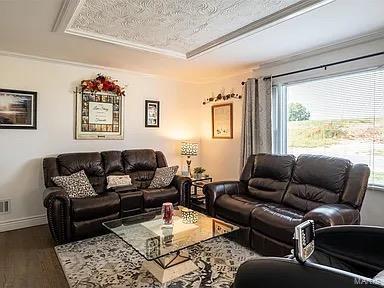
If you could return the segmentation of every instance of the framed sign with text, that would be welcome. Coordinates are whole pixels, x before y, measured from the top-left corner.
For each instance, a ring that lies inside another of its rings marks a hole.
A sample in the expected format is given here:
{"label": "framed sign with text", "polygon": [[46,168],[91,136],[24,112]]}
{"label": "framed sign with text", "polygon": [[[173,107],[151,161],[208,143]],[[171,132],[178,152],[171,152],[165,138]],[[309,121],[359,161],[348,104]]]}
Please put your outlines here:
{"label": "framed sign with text", "polygon": [[77,115],[76,120],[76,139],[88,139],[108,140],[123,139],[123,97],[114,93],[104,92],[93,92],[83,91],[77,93],[76,111]]}

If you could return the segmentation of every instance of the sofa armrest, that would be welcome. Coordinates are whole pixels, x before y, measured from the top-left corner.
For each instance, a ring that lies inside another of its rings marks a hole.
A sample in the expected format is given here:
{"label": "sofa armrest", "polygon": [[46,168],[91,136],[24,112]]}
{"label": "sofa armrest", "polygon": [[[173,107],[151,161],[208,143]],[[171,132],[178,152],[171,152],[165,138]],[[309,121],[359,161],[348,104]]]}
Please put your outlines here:
{"label": "sofa armrest", "polygon": [[371,279],[352,273],[317,264],[307,262],[303,265],[298,263],[294,260],[282,258],[267,257],[269,258],[262,258],[249,260],[240,265],[235,278],[233,288],[252,288],[256,287],[271,288],[279,288],[283,287],[290,288],[320,288],[324,287],[331,288],[351,288],[360,286],[356,284],[361,282],[363,287],[380,287],[375,285]]}
{"label": "sofa armrest", "polygon": [[47,209],[48,203],[48,202],[54,198],[57,199],[59,199],[69,206],[70,204],[70,199],[68,195],[63,188],[59,187],[49,187],[44,190],[43,195],[44,207],[46,207]]}
{"label": "sofa armrest", "polygon": [[58,187],[49,187],[44,190],[43,197],[44,205],[47,209],[47,214],[48,224],[51,232],[56,243],[60,244],[64,243],[69,242],[71,238],[70,223],[70,208],[71,204],[70,199],[67,193],[62,188]]}
{"label": "sofa armrest", "polygon": [[220,182],[216,182],[210,183],[205,185],[203,191],[205,195],[206,201],[206,205],[207,211],[210,216],[215,217],[215,211],[214,206],[215,202],[221,195],[228,194],[240,194],[240,186],[241,186],[239,181],[218,181]]}
{"label": "sofa armrest", "polygon": [[350,206],[346,204],[326,204],[328,205],[323,205],[316,208],[308,212],[304,216],[303,221],[309,220],[313,220],[317,228],[329,226],[341,225],[356,224],[360,224],[360,213],[358,209],[355,209]]}
{"label": "sofa armrest", "polygon": [[175,176],[170,184],[177,188],[180,194],[180,198],[179,203],[184,206],[189,207],[190,205],[191,185],[191,179],[188,177],[181,176],[179,175],[175,175]]}

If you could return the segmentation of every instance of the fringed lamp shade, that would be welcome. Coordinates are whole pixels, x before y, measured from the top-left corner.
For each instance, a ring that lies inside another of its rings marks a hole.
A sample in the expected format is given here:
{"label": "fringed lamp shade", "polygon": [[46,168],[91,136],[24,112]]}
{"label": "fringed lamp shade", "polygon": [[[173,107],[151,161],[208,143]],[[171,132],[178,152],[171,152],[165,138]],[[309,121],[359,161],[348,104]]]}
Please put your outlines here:
{"label": "fringed lamp shade", "polygon": [[196,156],[198,152],[198,144],[196,143],[186,142],[182,142],[181,149],[181,155],[186,156]]}

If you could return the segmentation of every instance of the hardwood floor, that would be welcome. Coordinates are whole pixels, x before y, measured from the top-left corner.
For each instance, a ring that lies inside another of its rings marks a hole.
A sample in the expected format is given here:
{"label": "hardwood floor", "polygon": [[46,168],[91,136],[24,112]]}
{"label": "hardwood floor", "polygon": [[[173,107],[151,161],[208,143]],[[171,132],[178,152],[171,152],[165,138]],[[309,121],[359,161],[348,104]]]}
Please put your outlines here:
{"label": "hardwood floor", "polygon": [[60,265],[53,248],[54,244],[47,225],[33,227],[12,231],[0,233],[0,287],[9,288],[32,288],[37,287],[41,288],[45,287],[53,288],[60,287],[67,288],[68,285]]}

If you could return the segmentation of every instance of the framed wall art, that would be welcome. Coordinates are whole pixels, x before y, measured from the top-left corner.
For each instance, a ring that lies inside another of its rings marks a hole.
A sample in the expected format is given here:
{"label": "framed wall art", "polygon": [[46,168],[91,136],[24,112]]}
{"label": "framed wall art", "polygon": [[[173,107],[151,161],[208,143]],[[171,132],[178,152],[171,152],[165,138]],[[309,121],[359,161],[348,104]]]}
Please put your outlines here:
{"label": "framed wall art", "polygon": [[223,104],[217,105],[212,106],[212,138],[217,139],[233,139],[233,106],[232,102],[227,104]]}
{"label": "framed wall art", "polygon": [[37,92],[5,89],[0,89],[0,128],[5,129],[37,129]]}
{"label": "framed wall art", "polygon": [[160,115],[160,103],[159,101],[145,100],[145,127],[159,127]]}
{"label": "framed wall art", "polygon": [[82,91],[77,93],[77,101],[76,134],[76,139],[104,139],[108,140],[119,139],[123,139],[123,97],[114,93],[104,92],[94,92]]}

